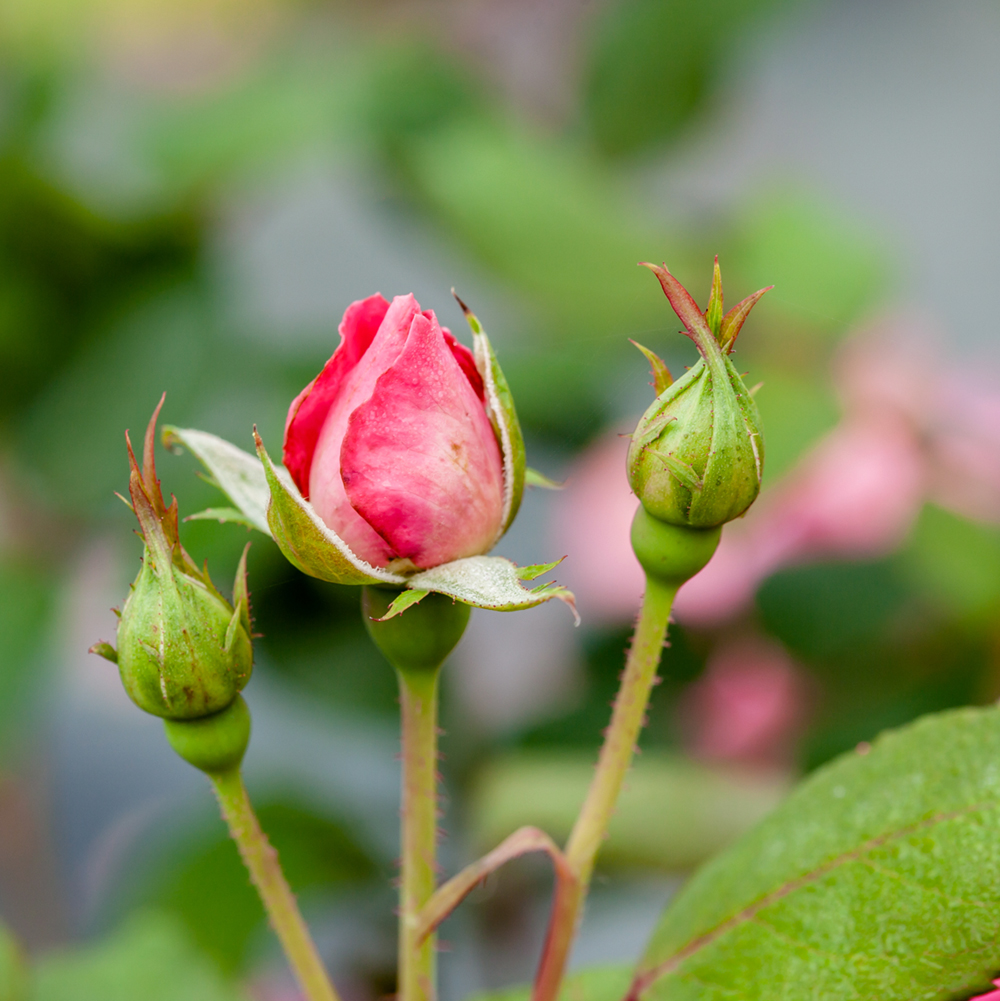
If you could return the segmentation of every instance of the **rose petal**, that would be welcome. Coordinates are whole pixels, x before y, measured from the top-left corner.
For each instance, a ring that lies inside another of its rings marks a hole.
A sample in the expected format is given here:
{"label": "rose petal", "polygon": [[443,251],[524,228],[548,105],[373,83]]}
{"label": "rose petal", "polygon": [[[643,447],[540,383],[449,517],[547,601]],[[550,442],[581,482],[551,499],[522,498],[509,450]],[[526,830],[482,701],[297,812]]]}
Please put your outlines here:
{"label": "rose petal", "polygon": [[394,297],[375,337],[361,359],[343,376],[337,393],[330,406],[316,444],[310,473],[308,498],[322,521],[342,538],[354,553],[374,566],[386,566],[396,555],[387,542],[353,507],[346,494],[340,468],[341,449],[351,413],[371,396],[378,379],[399,358],[414,316],[419,315],[419,306],[412,295]]}
{"label": "rose petal", "polygon": [[484,408],[436,322],[421,314],[414,317],[404,349],[395,364],[380,377],[370,398],[352,413],[341,451],[341,469],[347,495],[357,511],[389,543],[396,554],[423,568],[486,552],[499,532],[502,515],[503,487],[502,457]]}
{"label": "rose petal", "polygon": [[311,466],[317,442],[330,409],[342,388],[345,375],[356,366],[371,344],[389,308],[389,304],[380,293],[353,303],[347,309],[339,326],[341,342],[321,372],[291,403],[286,421],[283,459],[286,467],[304,496],[308,499]]}

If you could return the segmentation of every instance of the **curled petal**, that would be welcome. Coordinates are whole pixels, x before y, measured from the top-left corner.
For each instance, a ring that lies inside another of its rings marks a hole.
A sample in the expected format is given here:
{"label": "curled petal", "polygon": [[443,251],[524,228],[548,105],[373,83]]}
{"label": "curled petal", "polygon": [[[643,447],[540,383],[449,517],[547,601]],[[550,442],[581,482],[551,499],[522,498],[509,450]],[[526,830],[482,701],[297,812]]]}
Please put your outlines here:
{"label": "curled petal", "polygon": [[366,299],[353,302],[347,309],[339,326],[342,341],[320,374],[295,398],[289,410],[285,428],[284,463],[303,495],[308,497],[311,466],[317,442],[328,414],[341,392],[348,373],[355,368],[372,343],[389,308],[389,304],[380,293]]}

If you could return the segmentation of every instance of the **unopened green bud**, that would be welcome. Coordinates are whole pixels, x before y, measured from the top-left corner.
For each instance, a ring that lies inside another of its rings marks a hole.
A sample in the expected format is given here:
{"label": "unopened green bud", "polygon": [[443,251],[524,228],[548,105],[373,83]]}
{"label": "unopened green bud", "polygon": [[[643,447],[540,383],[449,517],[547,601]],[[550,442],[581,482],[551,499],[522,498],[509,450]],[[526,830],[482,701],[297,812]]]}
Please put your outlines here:
{"label": "unopened green bud", "polygon": [[165,719],[164,724],[166,735],[174,751],[188,763],[208,773],[224,772],[238,767],[241,763],[249,742],[251,727],[250,713],[242,696],[237,695],[227,707],[219,712],[198,719],[188,720]]}
{"label": "unopened green bud", "polygon": [[117,651],[102,641],[91,650],[117,663],[125,690],[142,710],[168,719],[189,720],[220,712],[232,703],[251,675],[253,657],[246,570],[246,549],[241,557],[231,605],[213,585],[206,568],[199,569],[179,543],[176,500],[166,507],[156,478],[153,451],[158,406],[147,431],[143,467],[140,472],[129,442],[131,506],[137,516],[145,545],[141,569],[121,612],[117,636]]}
{"label": "unopened green bud", "polygon": [[729,357],[739,330],[754,304],[767,289],[756,292],[723,316],[721,279],[716,259],[711,298],[705,314],[667,268],[648,265],[656,274],[671,304],[702,356],[682,378],[665,387],[643,416],[634,432],[628,456],[628,477],[633,490],[651,516],[674,525],[707,528],[719,526],[743,514],[759,494],[764,455],[760,416],[752,397]]}
{"label": "unopened green bud", "polygon": [[155,715],[173,719],[193,719],[217,712],[231,704],[250,677],[253,659],[251,639],[239,609],[235,609],[202,580],[182,572],[165,556],[146,547],[140,572],[125,603],[119,623],[117,657],[122,681],[128,694],[139,707]]}

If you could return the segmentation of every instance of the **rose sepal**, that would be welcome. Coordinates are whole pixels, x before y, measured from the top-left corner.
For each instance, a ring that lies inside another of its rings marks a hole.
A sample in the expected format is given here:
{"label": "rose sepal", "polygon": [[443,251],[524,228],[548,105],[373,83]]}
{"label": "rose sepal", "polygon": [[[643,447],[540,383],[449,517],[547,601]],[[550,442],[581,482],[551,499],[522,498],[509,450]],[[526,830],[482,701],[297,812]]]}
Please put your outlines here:
{"label": "rose sepal", "polygon": [[452,289],[452,293],[462,310],[473,336],[473,352],[477,368],[483,380],[489,417],[501,449],[504,477],[504,502],[501,529],[495,542],[505,533],[517,515],[523,496],[526,471],[526,453],[523,435],[510,389],[488,337],[479,319]]}
{"label": "rose sepal", "polygon": [[235,508],[213,508],[188,516],[187,520],[210,519],[226,522],[237,522],[271,537],[267,514],[270,495],[267,479],[262,463],[252,454],[213,434],[195,429],[168,425],[163,428],[162,440],[165,447],[177,453],[181,447],[187,448],[202,464],[209,474],[206,478],[225,494]]}
{"label": "rose sepal", "polygon": [[286,559],[307,575],[333,583],[357,585],[362,584],[406,584],[406,577],[399,573],[373,566],[357,556],[343,540],[320,519],[311,505],[303,496],[286,470],[273,464],[255,427],[254,436],[258,456],[263,467],[270,495],[267,507],[267,520],[273,537]]}
{"label": "rose sepal", "polygon": [[264,532],[275,540],[287,559],[306,574],[336,583],[396,585],[403,589],[389,610],[394,617],[432,592],[444,594],[472,606],[501,611],[528,609],[556,597],[568,605],[578,620],[573,593],[551,582],[529,589],[521,585],[552,570],[559,562],[521,567],[499,556],[472,556],[415,573],[393,572],[366,564],[320,520],[284,468],[274,464],[258,436],[258,458],[217,436],[198,430],[169,427],[164,430],[164,443],[171,447],[185,446],[203,463],[213,483],[229,498],[237,510],[212,508],[195,516],[243,523]]}
{"label": "rose sepal", "polygon": [[560,585],[549,582],[530,589],[523,586],[521,581],[531,581],[553,570],[561,561],[520,567],[502,556],[474,556],[443,564],[421,572],[407,579],[406,588],[392,603],[383,619],[396,616],[418,602],[430,592],[444,594],[471,606],[497,611],[512,611],[532,608],[554,598],[563,601],[572,611],[576,624],[580,622],[573,593]]}

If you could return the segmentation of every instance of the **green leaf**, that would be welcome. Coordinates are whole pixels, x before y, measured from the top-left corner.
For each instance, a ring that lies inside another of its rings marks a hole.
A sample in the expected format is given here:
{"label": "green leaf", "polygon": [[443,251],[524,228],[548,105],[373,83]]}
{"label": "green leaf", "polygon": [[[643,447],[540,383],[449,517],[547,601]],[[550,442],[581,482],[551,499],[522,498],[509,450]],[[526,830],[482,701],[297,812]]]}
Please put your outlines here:
{"label": "green leaf", "polygon": [[415,589],[407,589],[402,592],[392,601],[386,614],[376,621],[383,622],[400,614],[413,605],[417,604],[431,592],[427,590]]}
{"label": "green leaf", "polygon": [[660,395],[673,384],[674,380],[665,362],[655,352],[636,341],[630,338],[630,342],[645,356],[650,365],[654,391],[656,396]]}
{"label": "green leaf", "polygon": [[210,509],[191,516],[192,519],[215,518],[220,521],[237,521],[255,528],[267,535],[271,534],[267,519],[267,509],[270,493],[263,467],[257,458],[227,441],[212,434],[198,430],[164,426],[163,440],[166,447],[176,449],[182,445],[200,460],[217,485],[235,505],[237,517],[228,516],[231,509]]}
{"label": "green leaf", "polygon": [[844,756],[814,774],[764,822],[696,875],[665,914],[640,965],[631,995],[650,1001],[738,998],[748,1001],[819,998],[825,1001],[905,1001],[962,998],[985,991],[1000,967],[997,917],[1000,907],[1000,710],[966,708],[924,718]]}
{"label": "green leaf", "polygon": [[29,978],[24,954],[20,945],[5,926],[0,925],[0,1001],[29,1001]]}
{"label": "green leaf", "polygon": [[[630,968],[624,965],[607,965],[583,970],[567,977],[559,993],[559,1001],[620,1001],[627,991],[630,978]],[[471,1001],[529,1001],[531,990],[530,985],[523,985],[496,992],[472,996]]]}
{"label": "green leaf", "polygon": [[258,527],[240,510],[230,507],[222,507],[220,508],[208,508],[185,517],[183,521],[212,520],[222,523],[236,523],[252,529]]}
{"label": "green leaf", "polygon": [[503,557],[475,556],[450,562],[416,574],[407,581],[408,587],[445,594],[472,606],[499,611],[511,611],[532,608],[555,597],[568,605],[579,623],[573,593],[555,584],[547,584],[529,591],[521,585],[519,567]]}
{"label": "green leaf", "polygon": [[406,578],[386,570],[372,566],[353,553],[344,541],[322,522],[309,503],[302,496],[286,470],[274,466],[259,437],[257,441],[258,453],[266,476],[271,498],[266,512],[272,535],[285,557],[302,572],[322,580],[343,584],[359,584],[382,583],[405,584]]}
{"label": "green leaf", "polygon": [[[779,777],[748,775],[741,771],[692,762],[677,755],[648,750],[635,760],[615,811],[599,861],[603,866],[643,866],[673,872],[690,870],[733,842],[775,807],[787,791],[787,783]],[[518,827],[537,825],[561,843],[568,837],[593,776],[595,758],[593,752],[555,751],[522,751],[494,758],[476,777],[473,790],[471,824],[476,848],[488,849]]]}
{"label": "green leaf", "polygon": [[148,912],[133,917],[111,937],[93,946],[61,951],[42,957],[35,968],[32,1001],[184,1001],[240,1001],[246,996],[226,982],[212,962],[195,948],[177,920],[162,913]]}
{"label": "green leaf", "polygon": [[565,482],[553,480],[532,467],[526,467],[525,472],[525,485],[550,490],[562,490],[565,486]]}
{"label": "green leaf", "polygon": [[550,563],[529,565],[518,567],[517,572],[518,578],[523,581],[531,581],[548,573],[563,562],[564,557]]}

